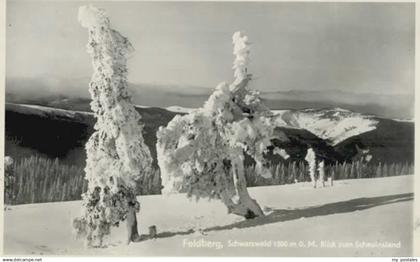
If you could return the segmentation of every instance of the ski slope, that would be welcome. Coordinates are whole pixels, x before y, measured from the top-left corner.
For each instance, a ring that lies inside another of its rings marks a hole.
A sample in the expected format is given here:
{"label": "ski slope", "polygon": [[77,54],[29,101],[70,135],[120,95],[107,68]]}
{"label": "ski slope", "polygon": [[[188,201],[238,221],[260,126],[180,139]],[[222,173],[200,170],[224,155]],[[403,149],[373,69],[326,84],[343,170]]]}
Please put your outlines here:
{"label": "ski slope", "polygon": [[[5,212],[4,237],[4,254],[39,255],[109,255],[132,256],[239,256],[409,256],[412,252],[412,238],[413,176],[395,177],[357,180],[344,180],[336,181],[333,187],[313,189],[308,183],[288,185],[250,188],[250,192],[265,209],[266,217],[245,221],[240,217],[226,214],[225,208],[219,201],[191,201],[181,194],[166,196],[139,196],[142,208],[138,216],[141,233],[147,232],[149,226],[156,225],[158,232],[158,238],[125,245],[125,225],[113,230],[107,248],[93,249],[84,249],[82,240],[76,240],[72,234],[71,219],[79,214],[81,201],[35,204],[15,206]],[[378,243],[393,245],[389,247],[367,247],[366,245],[378,245]],[[354,247],[338,247],[339,243],[348,245],[352,243]],[[304,247],[292,246],[304,243]],[[281,246],[274,247],[275,243]]]}

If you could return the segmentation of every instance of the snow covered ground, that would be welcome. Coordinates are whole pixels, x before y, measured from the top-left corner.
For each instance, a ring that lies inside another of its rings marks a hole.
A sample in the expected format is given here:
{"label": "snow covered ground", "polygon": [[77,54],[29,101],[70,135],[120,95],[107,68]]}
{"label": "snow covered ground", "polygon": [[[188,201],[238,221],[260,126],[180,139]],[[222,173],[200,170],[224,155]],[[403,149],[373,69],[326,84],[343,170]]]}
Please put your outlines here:
{"label": "snow covered ground", "polygon": [[[107,248],[95,249],[84,249],[82,240],[75,240],[72,234],[71,219],[79,214],[81,201],[35,204],[15,206],[5,212],[4,237],[4,254],[71,255],[170,256],[352,256],[409,256],[412,252],[412,238],[413,176],[401,176],[384,178],[336,181],[333,187],[313,189],[308,183],[288,185],[250,188],[250,193],[264,207],[267,217],[246,221],[239,217],[226,214],[225,208],[220,202],[203,200],[199,202],[191,201],[181,194],[167,196],[139,196],[142,208],[138,216],[141,232],[146,233],[150,225],[157,225],[158,238],[128,245],[124,245],[125,225],[113,231]],[[383,248],[377,247],[378,243],[388,246]]]}

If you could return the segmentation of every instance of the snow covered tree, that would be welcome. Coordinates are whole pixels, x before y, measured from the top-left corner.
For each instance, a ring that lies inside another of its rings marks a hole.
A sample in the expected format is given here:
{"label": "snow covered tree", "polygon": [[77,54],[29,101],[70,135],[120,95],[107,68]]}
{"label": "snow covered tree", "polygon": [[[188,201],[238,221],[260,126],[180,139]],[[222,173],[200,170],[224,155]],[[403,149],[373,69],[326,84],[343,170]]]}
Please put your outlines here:
{"label": "snow covered tree", "polygon": [[308,162],[309,166],[309,170],[308,170],[310,178],[314,188],[318,187],[317,186],[316,173],[316,156],[314,151],[311,146],[307,149],[307,153],[305,157],[306,162]]}
{"label": "snow covered tree", "polygon": [[286,150],[278,148],[279,147],[275,147],[273,151],[274,156],[275,155],[278,155],[282,157],[282,158],[286,160],[290,158],[290,156],[287,152]]}
{"label": "snow covered tree", "polygon": [[[317,155],[312,147],[307,148],[307,153],[305,157],[305,161],[307,162],[309,166],[308,171],[313,187],[316,188],[319,180],[323,188],[325,185],[326,176],[325,167],[325,160],[321,158],[317,160]],[[333,186],[333,176],[334,171],[333,170],[328,178],[328,179],[330,186]]]}
{"label": "snow covered tree", "polygon": [[252,218],[264,215],[258,203],[251,198],[247,190],[244,169],[244,163],[245,153],[252,157],[256,164],[255,169],[257,174],[266,177],[271,177],[264,155],[271,144],[275,125],[271,121],[272,112],[262,103],[258,92],[249,88],[248,84],[251,79],[248,69],[250,47],[247,36],[240,32],[236,32],[233,36],[234,51],[235,59],[233,65],[235,79],[230,85],[223,83],[219,84],[203,106],[186,115],[174,117],[166,127],[160,127],[157,136],[157,149],[158,161],[162,175],[163,193],[186,191],[189,197],[195,196],[197,200],[204,197],[219,199],[227,206],[229,212],[248,218]]}
{"label": "snow covered tree", "polygon": [[89,6],[82,6],[79,10],[79,20],[82,26],[88,29],[89,37],[87,51],[91,55],[94,72],[89,87],[92,100],[90,105],[97,121],[94,127],[95,131],[90,138],[86,145],[87,158],[85,171],[88,182],[88,190],[83,195],[82,215],[73,221],[74,227],[79,236],[85,236],[87,245],[93,247],[103,246],[104,237],[110,234],[110,226],[118,226],[120,222],[126,220],[128,233],[127,242],[138,240],[136,213],[141,207],[135,196],[136,179],[151,172],[152,159],[149,148],[145,145],[142,134],[143,128],[140,116],[131,102],[131,97],[128,92],[127,75],[127,57],[134,50],[127,38],[111,28],[109,19],[104,10]]}
{"label": "snow covered tree", "polygon": [[322,160],[318,163],[318,167],[319,181],[320,181],[322,186],[325,187],[325,167],[324,169],[325,164],[324,160]]}
{"label": "snow covered tree", "polygon": [[328,184],[332,187],[334,183],[334,179],[336,175],[336,170],[333,166],[333,168],[331,168],[331,172],[329,177],[328,178]]}

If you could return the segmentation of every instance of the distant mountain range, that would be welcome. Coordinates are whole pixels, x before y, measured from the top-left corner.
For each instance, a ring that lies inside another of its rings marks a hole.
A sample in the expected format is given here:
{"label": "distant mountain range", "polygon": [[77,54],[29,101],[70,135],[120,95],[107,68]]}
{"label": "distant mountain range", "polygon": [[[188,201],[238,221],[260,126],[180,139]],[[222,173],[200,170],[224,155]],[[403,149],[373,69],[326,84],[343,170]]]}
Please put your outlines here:
{"label": "distant mountain range", "polygon": [[330,109],[315,109],[293,110],[280,110],[276,112],[276,124],[280,127],[293,127],[307,130],[325,141],[330,145],[335,146],[340,143],[351,137],[374,130],[380,121],[372,115],[366,115],[339,108],[332,108]]}
{"label": "distant mountain range", "polygon": [[371,114],[385,118],[410,119],[414,119],[414,96],[405,94],[396,94],[392,95],[386,94],[358,93],[347,92],[336,90],[325,90],[319,91],[299,90],[289,91],[267,92],[262,93],[262,97],[266,99],[266,104],[273,109],[300,109],[313,108],[320,109],[325,108],[338,107],[365,114]]}
{"label": "distant mountain range", "polygon": [[[298,110],[311,108],[318,109],[338,107],[365,114],[369,114],[392,119],[414,119],[414,96],[407,94],[379,94],[347,92],[336,90],[293,90],[289,91],[265,91],[260,94],[271,109],[294,109]],[[6,101],[12,103],[20,103],[44,105],[55,107],[63,106],[67,103],[66,109],[88,111],[89,107],[82,108],[90,98],[87,90],[89,79],[85,78],[68,80],[52,79],[46,80],[34,79],[6,78]],[[134,103],[139,105],[165,108],[172,106],[179,106],[185,108],[196,108],[202,105],[213,91],[213,88],[190,86],[147,84],[136,84],[130,83],[130,88]]]}
{"label": "distant mountain range", "polygon": [[[273,140],[276,145],[285,149],[291,156],[290,161],[304,160],[307,146],[311,145],[330,162],[350,161],[357,153],[357,147],[370,150],[374,162],[414,162],[414,122],[398,121],[358,113],[340,108],[331,108],[327,109],[281,110],[274,111],[276,126],[282,135]],[[87,140],[92,133],[95,120],[93,114],[89,112],[89,99],[74,99],[62,98],[61,103],[54,101],[47,101],[45,105],[38,99],[38,105],[6,103],[6,145],[5,150],[7,155],[18,158],[36,154],[51,158],[59,158],[64,162],[81,166],[85,165],[85,156],[84,146]],[[156,159],[156,132],[159,126],[164,126],[177,114],[181,114],[192,109],[180,107],[159,108],[155,107],[139,106],[137,110],[142,116],[145,126],[143,134],[155,160],[153,165],[157,166]],[[270,158],[274,159],[273,155],[268,154]]]}
{"label": "distant mountain range", "polygon": [[[414,162],[414,122],[405,120],[413,119],[414,97],[407,95],[366,94],[346,92],[334,90],[322,91],[294,90],[285,91],[261,92],[266,104],[273,110],[277,128],[282,136],[274,140],[277,145],[285,148],[291,156],[290,161],[303,160],[307,146],[311,145],[331,162],[340,161],[350,161],[357,153],[356,145],[360,148],[368,148],[373,156],[373,162]],[[90,111],[90,99],[87,90],[89,79],[78,79],[71,81],[58,80],[22,79],[6,78],[6,154],[19,158],[33,154],[37,154],[52,158],[57,157],[68,163],[84,166],[85,156],[84,145],[93,131],[94,118]],[[214,89],[193,86],[147,85],[130,84],[134,104],[143,105],[137,107],[145,122],[144,137],[156,160],[156,132],[159,126],[164,126],[177,114],[184,114],[202,105]],[[275,161],[274,155],[268,155]]]}

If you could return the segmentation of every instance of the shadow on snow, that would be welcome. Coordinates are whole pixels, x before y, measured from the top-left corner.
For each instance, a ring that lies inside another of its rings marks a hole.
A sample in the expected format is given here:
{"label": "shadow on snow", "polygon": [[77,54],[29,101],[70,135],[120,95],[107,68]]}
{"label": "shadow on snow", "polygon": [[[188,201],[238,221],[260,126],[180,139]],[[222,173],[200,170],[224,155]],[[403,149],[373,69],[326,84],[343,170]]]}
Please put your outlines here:
{"label": "shadow on snow", "polygon": [[[353,212],[389,204],[413,200],[415,194],[411,193],[404,194],[400,194],[367,198],[360,198],[317,206],[309,207],[298,209],[275,209],[269,214],[263,217],[258,217],[254,219],[246,220],[227,225],[211,227],[203,230],[205,232],[214,231],[229,230],[235,228],[245,228],[293,220],[302,218],[306,218],[336,214]],[[157,234],[155,238],[163,238],[172,237],[178,235],[186,235],[194,233],[193,228],[188,230],[175,232],[164,232]],[[150,238],[146,235],[142,235],[142,241]]]}
{"label": "shadow on snow", "polygon": [[223,226],[217,226],[205,229],[205,231],[212,231],[227,230],[235,228],[245,228],[268,224],[306,218],[352,212],[389,204],[400,202],[413,200],[414,194],[412,193],[408,193],[402,194],[384,196],[367,198],[360,198],[317,206],[303,208],[301,209],[275,209],[269,214],[263,217],[259,217],[251,220],[246,220]]}

